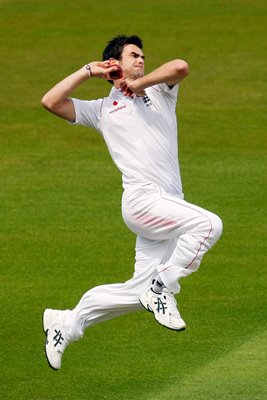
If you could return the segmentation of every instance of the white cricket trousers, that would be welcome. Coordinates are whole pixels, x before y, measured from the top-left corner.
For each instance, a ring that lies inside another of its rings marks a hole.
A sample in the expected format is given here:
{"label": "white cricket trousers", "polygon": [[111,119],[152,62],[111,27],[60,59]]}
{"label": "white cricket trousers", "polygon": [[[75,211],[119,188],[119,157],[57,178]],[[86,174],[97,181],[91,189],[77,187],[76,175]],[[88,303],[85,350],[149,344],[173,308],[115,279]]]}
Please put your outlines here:
{"label": "white cricket trousers", "polygon": [[86,328],[100,322],[128,313],[140,310],[141,306],[139,302],[140,295],[151,285],[153,279],[159,274],[165,286],[172,292],[177,294],[180,290],[179,279],[187,276],[198,269],[203,255],[214,245],[221,235],[222,231],[222,223],[220,218],[216,215],[195,205],[188,203],[175,195],[169,194],[153,183],[142,187],[132,187],[124,192],[122,200],[122,215],[127,226],[137,235],[135,268],[133,277],[124,283],[103,285],[94,288],[85,293],[75,308],[68,313],[71,321],[70,335],[74,339],[81,337]]}

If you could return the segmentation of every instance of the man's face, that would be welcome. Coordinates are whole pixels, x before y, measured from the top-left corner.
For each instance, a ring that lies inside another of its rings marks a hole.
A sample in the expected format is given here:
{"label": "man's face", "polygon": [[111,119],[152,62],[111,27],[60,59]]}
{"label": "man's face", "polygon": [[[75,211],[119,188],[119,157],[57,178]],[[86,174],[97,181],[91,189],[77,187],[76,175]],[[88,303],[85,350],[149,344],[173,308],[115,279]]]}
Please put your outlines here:
{"label": "man's face", "polygon": [[127,44],[123,49],[120,61],[120,65],[122,68],[123,75],[125,78],[129,78],[136,79],[141,77],[144,76],[144,60],[145,58],[143,53],[141,49],[135,45],[131,44]]}

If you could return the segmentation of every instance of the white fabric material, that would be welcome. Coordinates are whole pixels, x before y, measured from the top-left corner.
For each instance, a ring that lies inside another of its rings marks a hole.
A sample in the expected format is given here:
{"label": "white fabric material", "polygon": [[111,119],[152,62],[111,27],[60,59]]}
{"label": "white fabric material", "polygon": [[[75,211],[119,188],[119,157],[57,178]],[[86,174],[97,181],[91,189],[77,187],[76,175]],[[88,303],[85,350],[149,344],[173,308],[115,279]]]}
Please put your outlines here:
{"label": "white fabric material", "polygon": [[183,197],[178,160],[177,125],[175,110],[178,91],[178,85],[170,89],[165,83],[146,89],[148,98],[136,97],[125,97],[119,90],[112,88],[109,97],[98,100],[86,101],[73,99],[76,115],[75,123],[90,126],[100,131],[103,136],[113,160],[122,173],[123,185],[125,189],[132,185],[142,185],[153,181],[169,192]]}
{"label": "white fabric material", "polygon": [[140,310],[139,297],[149,286],[154,278],[159,274],[164,284],[172,292],[177,294],[180,290],[179,279],[187,276],[198,269],[203,256],[218,240],[222,231],[222,224],[220,218],[212,213],[176,197],[162,192],[155,184],[150,187],[141,189],[136,192],[126,190],[123,197],[123,213],[124,221],[131,230],[138,234],[136,244],[136,256],[135,271],[133,277],[124,283],[98,286],[85,293],[73,312],[76,323],[72,325],[73,335],[77,337],[78,332],[82,333],[86,328],[100,322],[131,312]]}
{"label": "white fabric material", "polygon": [[139,301],[140,295],[148,288],[149,284],[157,274],[156,266],[166,261],[172,253],[175,246],[175,240],[167,241],[154,241],[141,237],[137,237],[136,244],[136,258],[134,274],[131,279],[123,283],[103,285],[93,288],[84,294],[80,301],[72,312],[72,325],[69,334],[75,337],[82,336],[85,329],[95,324],[132,312],[144,310]]}
{"label": "white fabric material", "polygon": [[124,192],[122,206],[122,211],[125,223],[133,232],[140,236],[156,241],[176,239],[176,244],[172,254],[167,262],[156,266],[164,285],[171,291],[177,293],[181,290],[178,281],[181,277],[185,277],[198,269],[202,258],[206,251],[210,249],[220,237],[222,230],[222,223],[219,217],[212,213],[178,198],[165,192],[155,184],[151,184],[149,187],[139,189],[138,191],[130,190]]}
{"label": "white fabric material", "polygon": [[70,327],[69,334],[76,338],[82,335],[86,328],[95,324],[124,314],[142,309],[139,300],[140,295],[150,286],[153,279],[159,275],[165,285],[171,292],[176,293],[180,291],[179,279],[187,276],[198,269],[203,256],[216,242],[222,233],[222,222],[215,214],[184,201],[178,163],[177,130],[175,108],[178,90],[177,86],[170,90],[163,84],[146,90],[148,98],[125,98],[120,91],[113,88],[108,98],[89,102],[73,99],[76,112],[76,123],[94,127],[102,133],[114,161],[122,173],[124,189],[122,200],[122,215],[127,226],[137,235],[135,268],[133,277],[125,283],[98,286],[86,292],[73,311],[68,312],[68,319]]}

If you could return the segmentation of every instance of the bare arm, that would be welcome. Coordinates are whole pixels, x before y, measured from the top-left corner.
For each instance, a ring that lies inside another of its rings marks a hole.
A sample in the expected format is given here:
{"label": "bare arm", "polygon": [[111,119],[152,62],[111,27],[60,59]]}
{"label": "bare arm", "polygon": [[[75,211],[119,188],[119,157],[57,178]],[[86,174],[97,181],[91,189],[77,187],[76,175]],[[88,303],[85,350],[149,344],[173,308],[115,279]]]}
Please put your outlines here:
{"label": "bare arm", "polygon": [[127,95],[127,88],[138,95],[142,95],[143,91],[148,87],[152,86],[156,84],[165,83],[170,87],[171,87],[179,83],[188,75],[189,71],[189,67],[187,63],[183,60],[177,59],[164,64],[150,73],[142,77],[135,80],[131,79],[125,79],[122,85],[122,89],[125,95]]}
{"label": "bare arm", "polygon": [[72,101],[69,97],[74,90],[80,85],[91,77],[95,77],[105,79],[110,79],[109,74],[114,71],[118,71],[118,66],[114,65],[115,66],[110,67],[109,62],[90,62],[91,70],[91,74],[85,67],[85,66],[80,69],[67,77],[57,84],[50,90],[44,95],[41,101],[42,105],[49,111],[60,117],[65,119],[69,121],[75,121],[76,116],[74,106]]}

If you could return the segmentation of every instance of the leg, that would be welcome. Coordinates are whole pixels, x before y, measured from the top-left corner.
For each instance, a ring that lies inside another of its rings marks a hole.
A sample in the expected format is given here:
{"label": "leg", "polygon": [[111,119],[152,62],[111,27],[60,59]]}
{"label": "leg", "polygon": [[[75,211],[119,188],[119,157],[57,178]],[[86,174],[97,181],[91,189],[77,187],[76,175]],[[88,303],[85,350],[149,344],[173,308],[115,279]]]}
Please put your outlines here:
{"label": "leg", "polygon": [[185,277],[197,270],[204,255],[216,242],[220,237],[222,230],[222,222],[218,216],[210,212],[176,197],[158,190],[147,194],[143,193],[139,200],[130,198],[126,198],[125,202],[127,206],[124,210],[124,218],[127,225],[135,232],[151,239],[158,240],[168,240],[172,239],[176,240],[176,245],[173,252],[167,261],[158,265],[157,269],[163,282],[168,289],[174,293],[178,293],[180,289],[178,282],[180,278]]}
{"label": "leg", "polygon": [[158,190],[148,194],[142,193],[139,199],[130,196],[125,199],[126,206],[124,210],[124,218],[126,223],[132,230],[152,239],[175,239],[175,245],[172,253],[167,261],[159,264],[157,268],[159,276],[165,287],[161,292],[154,289],[159,287],[155,285],[148,289],[141,295],[140,300],[144,307],[153,312],[156,319],[159,323],[171,329],[177,330],[181,330],[185,329],[185,323],[182,319],[176,306],[176,300],[172,294],[180,292],[179,279],[187,276],[198,269],[203,256],[216,242],[220,237],[222,230],[222,222],[215,214]]}
{"label": "leg", "polygon": [[167,262],[160,265],[157,267],[160,276],[166,287],[170,289],[171,292],[177,293],[181,290],[178,282],[180,278],[185,277],[198,270],[202,259],[205,253],[210,250],[220,237],[222,232],[222,222],[218,216],[197,206],[188,203],[180,200],[178,203],[182,211],[184,218],[189,221],[185,223],[186,229],[179,235],[176,246],[171,256]]}
{"label": "leg", "polygon": [[139,298],[143,291],[147,288],[148,284],[157,274],[157,266],[162,263],[166,262],[174,250],[176,240],[155,241],[138,236],[136,242],[136,256],[135,269],[133,277],[124,283],[103,285],[93,288],[84,294],[80,301],[71,313],[70,317],[73,322],[70,325],[70,332],[73,337],[82,336],[85,329],[93,325],[130,312],[140,311],[141,307]]}
{"label": "leg", "polygon": [[62,356],[68,344],[82,337],[85,329],[93,325],[131,312],[138,311],[141,309],[139,298],[141,294],[157,273],[156,267],[167,260],[173,252],[175,245],[175,241],[171,240],[165,241],[156,241],[137,236],[136,247],[136,256],[135,271],[133,277],[125,283],[98,286],[85,293],[76,307],[72,310],[55,310],[45,309],[43,316],[43,325],[46,336],[46,355],[49,365],[55,370],[60,369]]}

